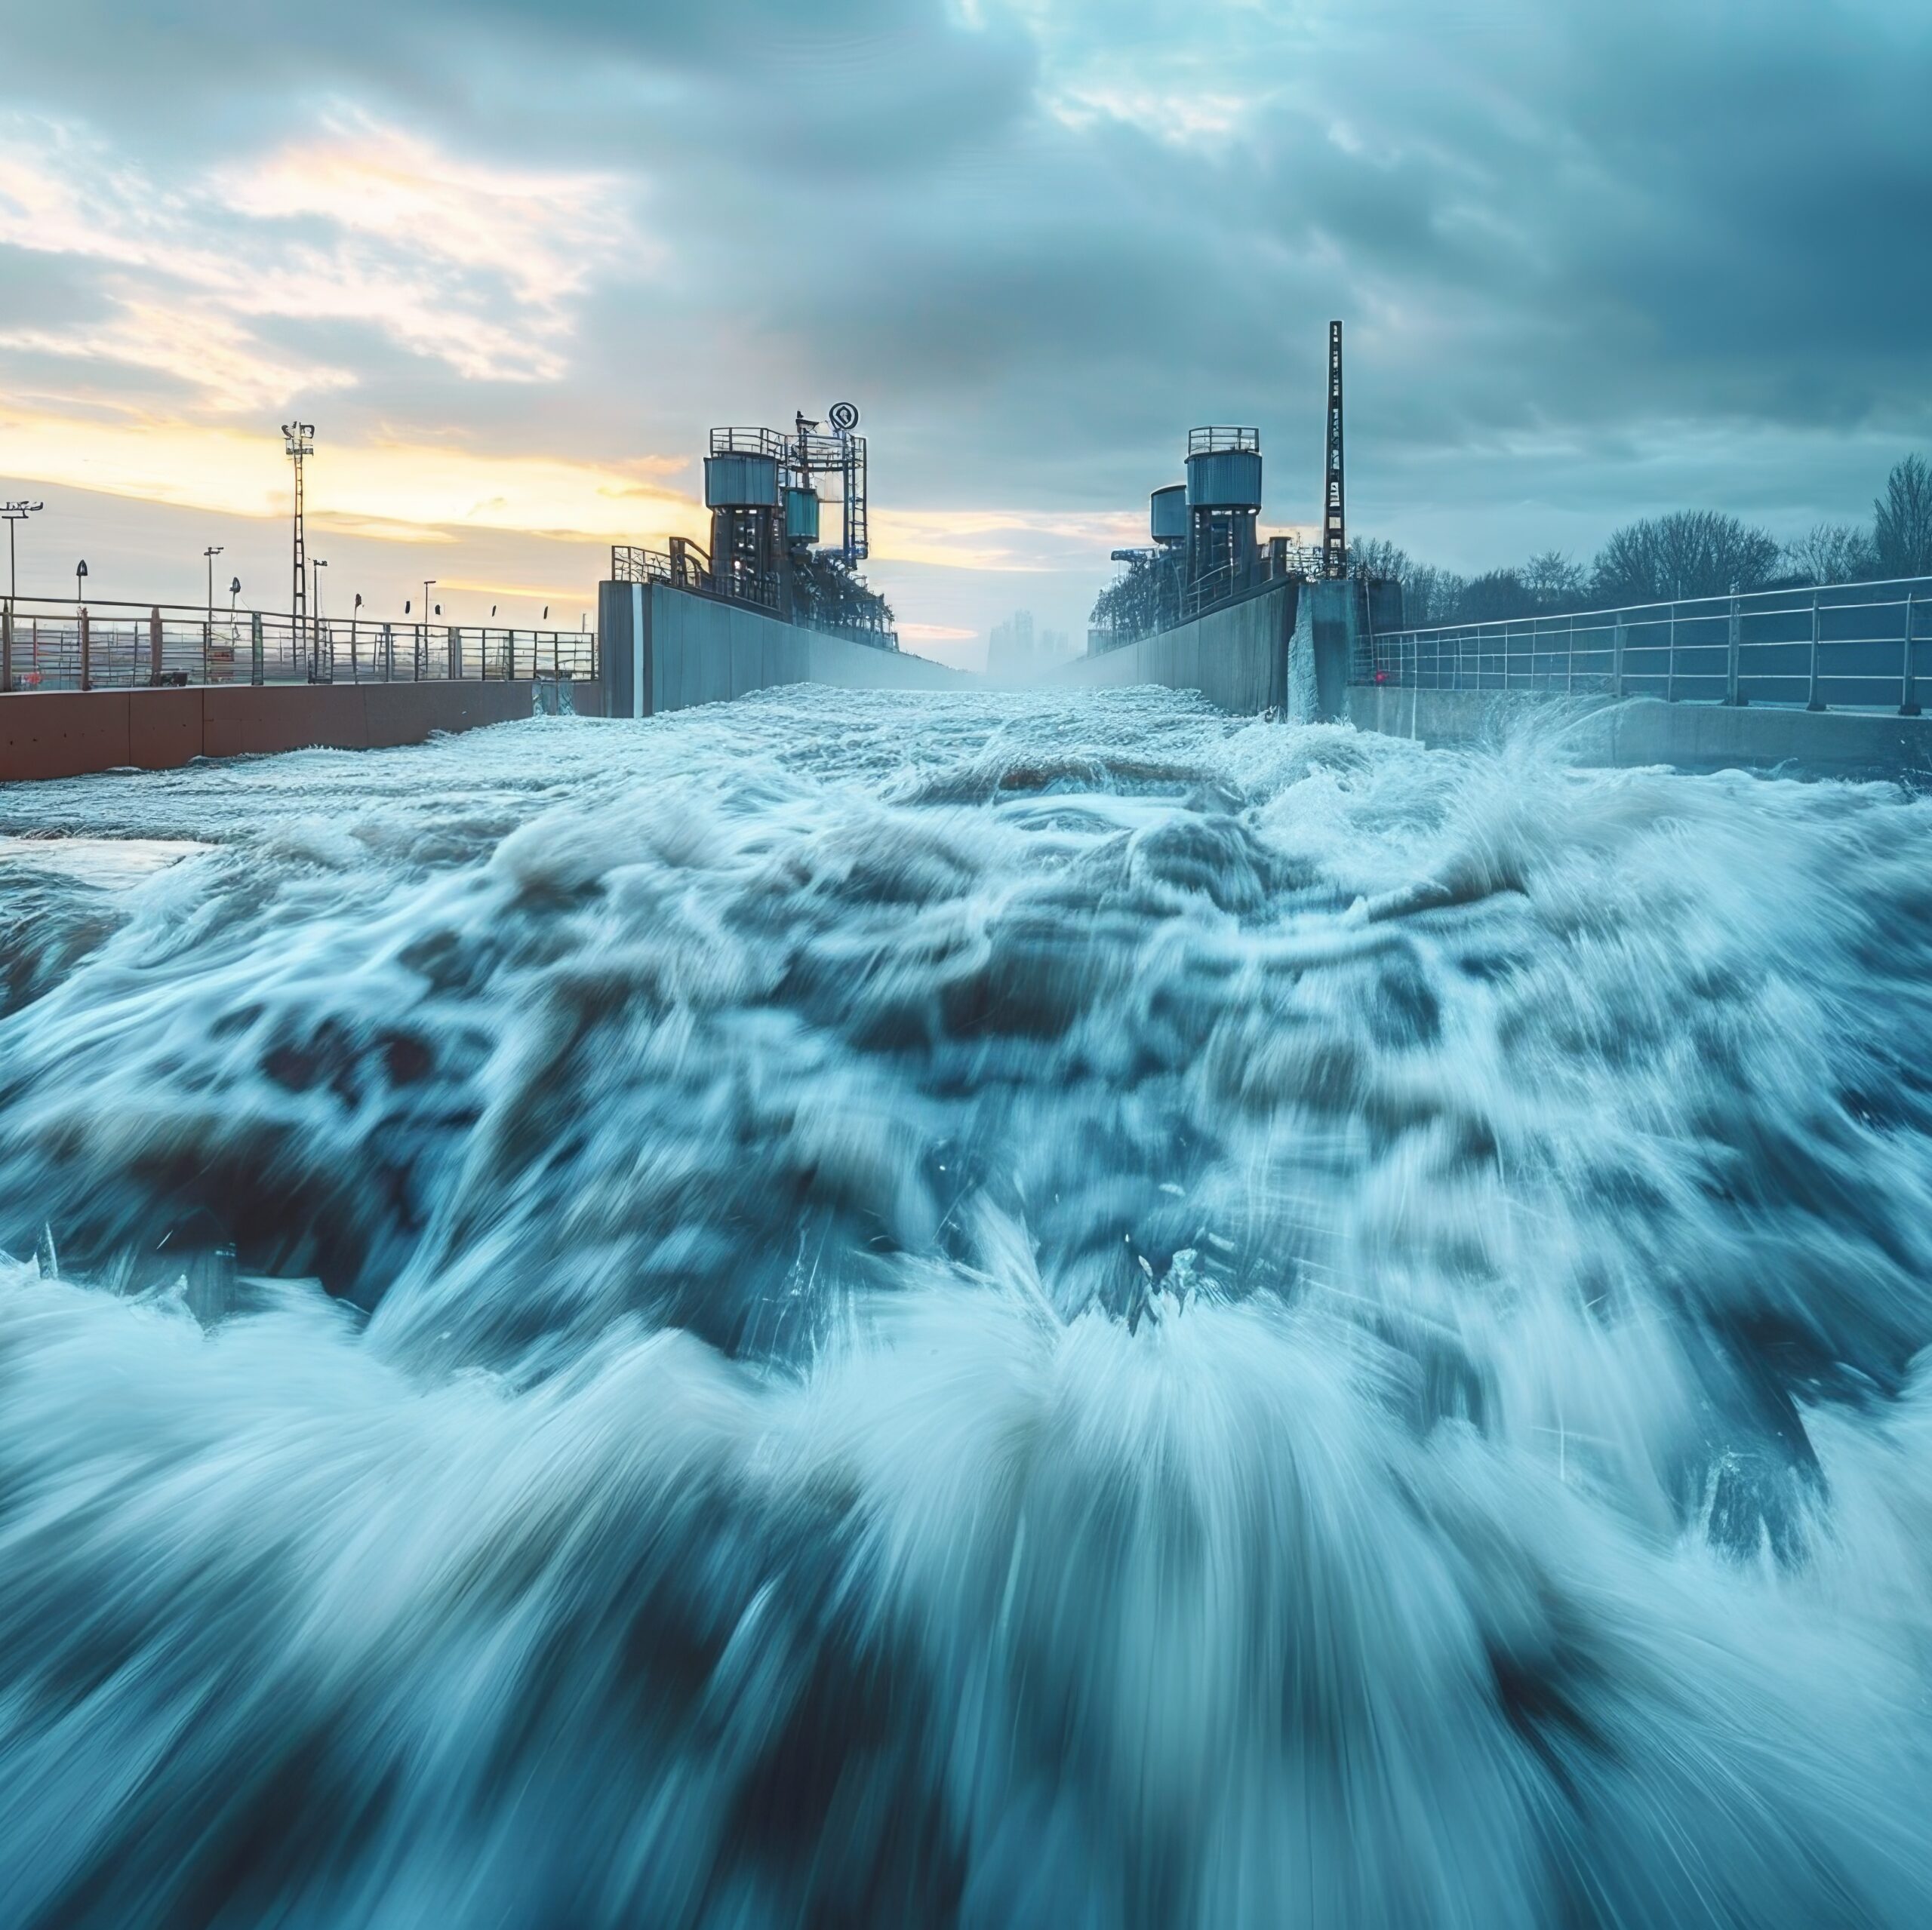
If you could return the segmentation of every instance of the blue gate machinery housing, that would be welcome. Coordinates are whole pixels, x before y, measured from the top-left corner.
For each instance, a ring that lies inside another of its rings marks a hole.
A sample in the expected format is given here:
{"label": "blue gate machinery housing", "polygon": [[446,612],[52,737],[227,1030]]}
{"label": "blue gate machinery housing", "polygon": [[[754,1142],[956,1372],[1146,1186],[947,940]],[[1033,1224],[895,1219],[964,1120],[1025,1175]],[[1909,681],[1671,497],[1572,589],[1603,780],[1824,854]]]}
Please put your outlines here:
{"label": "blue gate machinery housing", "polygon": [[[866,441],[856,432],[859,411],[849,403],[837,403],[828,412],[829,432],[800,413],[790,434],[760,426],[712,429],[703,472],[711,538],[709,550],[689,539],[672,536],[662,551],[629,545],[613,547],[611,581],[622,585],[654,582],[755,607],[783,621],[892,651],[900,648],[891,607],[857,572],[868,553]],[[841,509],[837,546],[822,544],[822,483],[828,484]]]}

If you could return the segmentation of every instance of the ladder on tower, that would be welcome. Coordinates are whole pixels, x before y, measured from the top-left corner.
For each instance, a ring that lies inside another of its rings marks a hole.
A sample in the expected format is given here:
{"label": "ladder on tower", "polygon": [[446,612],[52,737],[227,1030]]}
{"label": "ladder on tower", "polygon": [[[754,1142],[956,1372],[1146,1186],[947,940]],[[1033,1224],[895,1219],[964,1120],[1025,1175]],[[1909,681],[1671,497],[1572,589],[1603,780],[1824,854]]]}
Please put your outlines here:
{"label": "ladder on tower", "polygon": [[864,560],[869,553],[866,474],[866,441],[864,437],[848,432],[844,436],[844,552],[848,565]]}

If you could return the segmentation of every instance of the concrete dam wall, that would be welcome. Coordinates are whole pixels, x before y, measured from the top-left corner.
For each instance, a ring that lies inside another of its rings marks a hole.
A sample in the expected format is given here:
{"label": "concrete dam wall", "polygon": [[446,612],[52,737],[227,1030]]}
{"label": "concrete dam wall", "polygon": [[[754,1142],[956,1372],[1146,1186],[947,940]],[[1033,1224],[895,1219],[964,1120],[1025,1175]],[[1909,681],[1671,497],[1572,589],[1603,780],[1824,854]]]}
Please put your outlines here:
{"label": "concrete dam wall", "polygon": [[1370,619],[1367,586],[1352,580],[1299,582],[1291,579],[1168,630],[1057,667],[1046,681],[1060,687],[1094,688],[1148,684],[1198,691],[1221,708],[1238,715],[1271,712],[1299,721],[1334,721],[1346,715],[1349,667],[1364,646]]}
{"label": "concrete dam wall", "polygon": [[1290,581],[1181,625],[1055,667],[1045,681],[1058,687],[1097,688],[1151,684],[1199,691],[1221,708],[1236,714],[1288,710],[1291,646],[1295,629],[1300,585]]}
{"label": "concrete dam wall", "polygon": [[758,690],[807,683],[862,689],[950,690],[970,688],[980,681],[974,675],[903,652],[891,651],[793,625],[741,604],[680,589],[665,583],[626,584],[606,582],[599,587],[599,621],[606,715],[639,718],[738,697]]}

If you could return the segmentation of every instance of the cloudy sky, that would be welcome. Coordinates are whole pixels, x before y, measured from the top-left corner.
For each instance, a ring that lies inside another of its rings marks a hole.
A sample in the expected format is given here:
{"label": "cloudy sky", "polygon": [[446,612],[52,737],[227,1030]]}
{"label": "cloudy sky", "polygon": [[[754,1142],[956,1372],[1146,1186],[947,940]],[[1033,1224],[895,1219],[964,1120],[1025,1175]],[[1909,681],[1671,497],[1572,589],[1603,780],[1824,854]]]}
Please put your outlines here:
{"label": "cloudy sky", "polygon": [[971,662],[989,625],[1017,607],[1072,631],[1195,422],[1261,426],[1272,527],[1315,515],[1326,321],[1348,322],[1352,525],[1467,570],[1553,545],[1586,556],[1620,519],[1687,505],[1734,509],[1785,534],[1864,511],[1890,461],[1932,441],[1932,4],[1899,0],[172,0],[8,6],[0,69],[0,488],[48,501],[22,541],[22,592],[57,592],[85,555],[97,596],[195,598],[209,542],[254,602],[285,604],[287,468],[277,426],[297,412],[318,424],[311,526],[333,610],[355,590],[386,610],[432,576],[453,616],[586,608],[608,544],[700,530],[698,450],[711,423],[773,422],[849,397],[872,438],[875,566],[915,648]]}

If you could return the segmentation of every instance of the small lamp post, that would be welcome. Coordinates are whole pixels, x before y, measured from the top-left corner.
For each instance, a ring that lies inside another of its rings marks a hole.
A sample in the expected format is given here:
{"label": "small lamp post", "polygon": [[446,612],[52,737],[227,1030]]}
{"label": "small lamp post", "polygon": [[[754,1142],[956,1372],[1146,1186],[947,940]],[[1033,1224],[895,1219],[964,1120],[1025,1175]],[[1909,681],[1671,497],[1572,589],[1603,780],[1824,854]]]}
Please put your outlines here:
{"label": "small lamp post", "polygon": [[[323,620],[320,589],[320,570],[329,566],[325,559],[311,558],[311,619],[312,625],[313,651],[310,674],[310,682],[323,681],[326,633]],[[333,681],[332,652],[329,659],[329,681]]]}
{"label": "small lamp post", "polygon": [[88,573],[88,564],[83,558],[76,565],[77,632],[79,664],[79,686],[83,691],[91,689],[91,642],[88,613],[84,604],[85,585]]}
{"label": "small lamp post", "polygon": [[43,511],[45,502],[10,500],[0,504],[0,518],[7,521],[9,545],[9,605],[17,603],[17,569],[15,552],[15,535],[17,525],[30,515]]}

